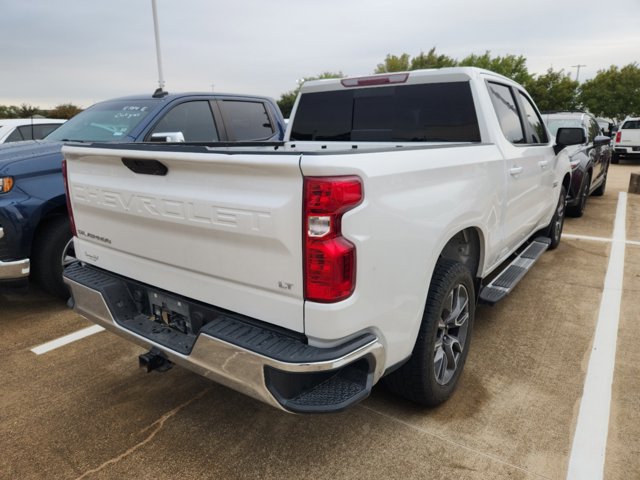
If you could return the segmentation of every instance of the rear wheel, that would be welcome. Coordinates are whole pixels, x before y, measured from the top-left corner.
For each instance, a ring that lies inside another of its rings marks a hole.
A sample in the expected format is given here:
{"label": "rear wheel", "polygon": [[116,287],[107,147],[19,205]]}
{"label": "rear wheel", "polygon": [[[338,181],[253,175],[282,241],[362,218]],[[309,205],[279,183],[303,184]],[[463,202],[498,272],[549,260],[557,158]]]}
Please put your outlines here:
{"label": "rear wheel", "polygon": [[428,406],[436,406],[447,400],[455,390],[466,360],[470,344],[475,312],[475,294],[472,277],[468,269],[459,262],[442,259],[437,263],[431,283],[424,313],[418,336],[412,355],[408,361],[384,380],[392,391],[414,402]]}
{"label": "rear wheel", "polygon": [[619,164],[619,155],[615,153],[612,154],[611,163],[614,164]]}
{"label": "rear wheel", "polygon": [[72,236],[68,217],[59,216],[49,220],[39,228],[32,250],[32,275],[36,282],[46,291],[63,299],[67,299],[69,295],[68,290],[62,279],[62,272],[64,267],[75,260],[74,256]]}
{"label": "rear wheel", "polygon": [[562,233],[565,218],[566,206],[566,189],[562,185],[557,205],[553,216],[551,222],[547,228],[546,235],[551,240],[551,244],[549,246],[549,250],[553,250],[559,245]]}

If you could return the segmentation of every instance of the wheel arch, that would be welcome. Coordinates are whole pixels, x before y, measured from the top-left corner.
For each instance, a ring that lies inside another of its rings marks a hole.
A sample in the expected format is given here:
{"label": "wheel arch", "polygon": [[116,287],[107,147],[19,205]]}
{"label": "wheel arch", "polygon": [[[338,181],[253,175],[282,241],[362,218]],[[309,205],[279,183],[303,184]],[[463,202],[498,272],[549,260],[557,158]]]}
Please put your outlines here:
{"label": "wheel arch", "polygon": [[485,242],[483,233],[480,228],[472,226],[462,229],[448,239],[442,249],[438,258],[442,258],[459,262],[466,266],[475,280],[479,279],[481,268],[484,262]]}

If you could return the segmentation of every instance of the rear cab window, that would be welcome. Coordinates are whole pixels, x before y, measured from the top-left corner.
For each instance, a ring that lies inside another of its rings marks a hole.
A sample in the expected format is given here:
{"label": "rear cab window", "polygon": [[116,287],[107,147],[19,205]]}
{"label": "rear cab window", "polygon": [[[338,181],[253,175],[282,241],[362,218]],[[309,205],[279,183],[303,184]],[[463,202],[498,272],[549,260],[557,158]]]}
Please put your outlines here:
{"label": "rear cab window", "polygon": [[481,142],[476,111],[469,83],[462,82],[432,83],[410,85],[354,88],[335,91],[305,93],[301,96],[290,135],[290,140],[307,141],[454,142]]}
{"label": "rear cab window", "polygon": [[622,125],[621,129],[640,129],[640,120],[628,120]]}

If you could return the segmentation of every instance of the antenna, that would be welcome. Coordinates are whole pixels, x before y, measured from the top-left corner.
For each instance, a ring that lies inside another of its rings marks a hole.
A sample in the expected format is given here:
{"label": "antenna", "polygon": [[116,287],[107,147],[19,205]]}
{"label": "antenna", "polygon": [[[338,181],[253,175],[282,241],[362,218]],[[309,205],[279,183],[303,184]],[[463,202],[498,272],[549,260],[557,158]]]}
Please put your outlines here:
{"label": "antenna", "polygon": [[166,96],[169,92],[164,91],[164,87],[165,83],[163,75],[160,42],[158,21],[156,4],[156,0],[151,0],[153,17],[155,38],[158,73],[159,78],[158,81],[159,87],[154,91],[153,97],[162,97]]}

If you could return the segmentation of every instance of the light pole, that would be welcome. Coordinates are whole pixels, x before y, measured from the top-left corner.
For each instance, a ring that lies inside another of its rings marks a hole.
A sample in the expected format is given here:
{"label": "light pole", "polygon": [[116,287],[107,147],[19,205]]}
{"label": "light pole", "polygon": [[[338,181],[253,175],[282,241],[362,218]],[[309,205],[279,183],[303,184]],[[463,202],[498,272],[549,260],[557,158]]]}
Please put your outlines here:
{"label": "light pole", "polygon": [[579,75],[581,67],[585,67],[588,66],[583,64],[580,64],[572,66],[572,68],[577,68],[576,74],[576,78],[575,81],[578,82],[579,80]]}
{"label": "light pole", "polygon": [[152,8],[154,27],[156,50],[157,63],[159,79],[158,80],[159,88],[154,92],[154,96],[163,96],[167,93],[163,91],[165,83],[163,75],[160,42],[158,21],[156,5],[156,0],[151,0],[152,4]]}

